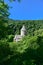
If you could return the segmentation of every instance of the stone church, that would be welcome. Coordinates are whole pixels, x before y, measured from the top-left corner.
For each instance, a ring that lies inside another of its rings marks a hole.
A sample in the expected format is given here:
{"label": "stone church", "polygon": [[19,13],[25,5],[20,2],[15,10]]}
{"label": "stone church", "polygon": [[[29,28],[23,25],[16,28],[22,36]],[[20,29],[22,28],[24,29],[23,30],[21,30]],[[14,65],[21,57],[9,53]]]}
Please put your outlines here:
{"label": "stone church", "polygon": [[17,42],[22,40],[22,39],[26,34],[26,28],[23,24],[23,28],[22,26],[20,35],[15,35],[14,39],[13,40]]}

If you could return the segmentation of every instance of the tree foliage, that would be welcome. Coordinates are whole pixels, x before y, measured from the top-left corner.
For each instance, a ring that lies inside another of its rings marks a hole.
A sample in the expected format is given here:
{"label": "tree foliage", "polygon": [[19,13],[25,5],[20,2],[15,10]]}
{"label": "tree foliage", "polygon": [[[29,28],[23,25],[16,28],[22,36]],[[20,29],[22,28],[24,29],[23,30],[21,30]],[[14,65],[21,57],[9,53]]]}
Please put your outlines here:
{"label": "tree foliage", "polygon": [[[25,36],[22,41],[15,43],[17,42],[9,42],[5,43],[3,40],[4,43],[3,44],[1,40],[0,47],[0,55],[1,53],[0,58],[0,64],[3,65],[3,64],[6,65],[43,65],[43,35],[42,34],[38,36],[34,36],[28,37],[30,36]],[[2,59],[2,60],[1,61],[1,59]]]}
{"label": "tree foliage", "polygon": [[[1,33],[0,33],[0,65],[43,65],[43,21],[41,21],[39,20],[39,21],[14,21],[14,20],[10,20],[8,19],[7,23],[5,22],[3,23],[3,25],[0,26],[0,31]],[[27,36],[25,36],[22,40],[22,41],[16,43],[16,42],[13,42],[13,38],[15,34],[20,34],[20,29],[21,29],[22,25],[25,25],[28,33],[27,33]],[[5,26],[3,27],[3,26]],[[33,35],[33,34],[35,34]],[[5,27],[5,28],[4,27]],[[3,33],[2,33],[3,32]]]}

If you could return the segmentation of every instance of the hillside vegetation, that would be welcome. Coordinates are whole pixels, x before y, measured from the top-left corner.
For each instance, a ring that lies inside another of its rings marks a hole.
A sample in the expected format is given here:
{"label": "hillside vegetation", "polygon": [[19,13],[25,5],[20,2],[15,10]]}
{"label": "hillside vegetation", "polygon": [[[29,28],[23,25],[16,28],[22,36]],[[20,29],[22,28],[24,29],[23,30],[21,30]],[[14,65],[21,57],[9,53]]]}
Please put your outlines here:
{"label": "hillside vegetation", "polygon": [[[0,65],[43,65],[43,20],[33,20],[27,21],[23,20],[25,21],[19,21],[21,20],[17,21],[11,20],[7,19],[7,20],[2,21],[4,20],[0,20]],[[14,39],[15,34],[20,34],[20,30],[23,25],[25,25],[27,30],[27,35],[19,42],[13,42],[13,37]]]}

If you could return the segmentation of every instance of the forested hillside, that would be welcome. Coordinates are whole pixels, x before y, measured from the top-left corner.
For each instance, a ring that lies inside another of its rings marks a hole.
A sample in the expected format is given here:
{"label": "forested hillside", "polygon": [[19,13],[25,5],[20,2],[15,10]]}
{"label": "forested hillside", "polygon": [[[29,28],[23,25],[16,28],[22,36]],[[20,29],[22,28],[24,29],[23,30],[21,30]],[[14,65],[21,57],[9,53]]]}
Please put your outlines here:
{"label": "forested hillside", "polygon": [[[15,21],[10,19],[2,20],[0,18],[0,65],[43,65],[43,20],[29,20],[27,21],[23,20],[25,21],[21,20],[23,21],[18,20],[20,21],[16,20]],[[23,41],[17,42],[13,42],[13,37],[14,39],[15,34],[20,34],[20,30],[23,25],[25,25],[27,30],[27,35],[21,40]]]}
{"label": "forested hillside", "polygon": [[[0,19],[0,65],[43,65],[43,20],[30,20],[26,21],[24,20],[25,21],[21,21],[19,20],[20,21],[14,20],[16,21],[8,19],[4,20]],[[20,34],[20,30],[23,25],[25,25],[27,30],[27,35],[21,40],[23,41],[17,42],[13,42],[13,37],[14,39],[15,34]]]}
{"label": "forested hillside", "polygon": [[[0,38],[6,36],[7,35],[11,35],[20,34],[20,30],[23,25],[25,25],[27,30],[27,34],[31,35],[29,36],[34,36],[34,31],[41,29],[43,29],[43,20],[35,20],[37,21],[33,20],[34,21],[30,20],[32,21],[27,21],[23,20],[25,21],[19,21],[21,20],[17,21],[7,19],[7,23],[6,20],[3,22],[4,21],[0,22]],[[2,32],[3,32],[3,33],[2,34]],[[4,34],[5,34],[5,35],[4,36]]]}

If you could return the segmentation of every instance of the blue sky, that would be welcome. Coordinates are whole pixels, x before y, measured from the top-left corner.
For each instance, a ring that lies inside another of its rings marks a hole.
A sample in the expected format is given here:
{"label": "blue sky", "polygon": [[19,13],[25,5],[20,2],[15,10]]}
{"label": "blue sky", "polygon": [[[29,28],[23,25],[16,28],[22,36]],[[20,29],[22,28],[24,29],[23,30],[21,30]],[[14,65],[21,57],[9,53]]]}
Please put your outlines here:
{"label": "blue sky", "polygon": [[9,18],[16,20],[37,20],[41,19],[42,21],[43,17],[43,0],[21,0],[21,2],[20,3],[16,1],[11,3],[7,0],[6,1],[9,5],[10,6],[14,7],[13,8],[9,10],[10,14]]}

